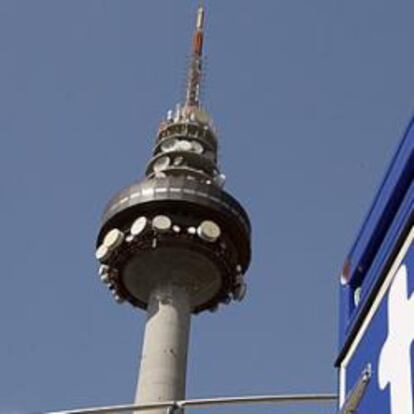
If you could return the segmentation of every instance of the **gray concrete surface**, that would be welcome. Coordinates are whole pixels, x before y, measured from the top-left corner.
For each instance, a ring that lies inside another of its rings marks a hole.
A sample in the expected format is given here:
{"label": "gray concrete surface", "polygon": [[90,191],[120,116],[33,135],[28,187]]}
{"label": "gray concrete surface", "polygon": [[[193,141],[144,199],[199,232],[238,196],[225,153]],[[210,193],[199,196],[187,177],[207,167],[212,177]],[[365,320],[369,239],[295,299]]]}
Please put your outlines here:
{"label": "gray concrete surface", "polygon": [[[170,400],[185,400],[186,371],[191,317],[189,295],[184,287],[170,283],[159,286],[151,293],[148,306],[148,318],[146,324],[142,350],[138,383],[135,401],[137,403],[154,402]],[[149,414],[165,414],[165,409],[144,411]]]}

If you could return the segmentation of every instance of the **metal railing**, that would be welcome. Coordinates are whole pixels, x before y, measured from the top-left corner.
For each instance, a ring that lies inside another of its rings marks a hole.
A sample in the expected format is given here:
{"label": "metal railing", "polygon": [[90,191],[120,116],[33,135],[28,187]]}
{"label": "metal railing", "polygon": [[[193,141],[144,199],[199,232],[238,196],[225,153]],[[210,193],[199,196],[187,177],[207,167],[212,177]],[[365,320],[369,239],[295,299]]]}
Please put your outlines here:
{"label": "metal railing", "polygon": [[88,408],[46,413],[49,414],[115,414],[135,411],[152,410],[165,408],[167,413],[172,414],[184,408],[189,408],[219,405],[263,404],[276,404],[299,403],[329,403],[336,402],[338,398],[335,394],[290,394],[286,395],[270,395],[248,396],[225,397],[197,399],[177,401],[169,401],[153,403],[124,405]]}

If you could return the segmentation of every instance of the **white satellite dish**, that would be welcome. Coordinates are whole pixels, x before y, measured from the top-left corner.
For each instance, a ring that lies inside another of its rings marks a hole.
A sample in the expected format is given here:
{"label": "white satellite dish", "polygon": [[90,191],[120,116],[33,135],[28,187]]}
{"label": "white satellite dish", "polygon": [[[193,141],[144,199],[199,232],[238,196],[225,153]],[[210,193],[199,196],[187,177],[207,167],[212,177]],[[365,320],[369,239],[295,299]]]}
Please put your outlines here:
{"label": "white satellite dish", "polygon": [[98,273],[101,277],[102,275],[110,272],[110,267],[107,265],[103,264],[101,265],[100,266],[98,272]]}
{"label": "white satellite dish", "polygon": [[175,151],[177,146],[178,140],[174,138],[168,140],[161,145],[161,150],[164,152],[168,152]]}
{"label": "white satellite dish", "polygon": [[171,219],[167,216],[163,215],[159,215],[155,217],[154,217],[152,221],[152,225],[154,229],[160,232],[166,232],[171,228],[172,224]]}
{"label": "white satellite dish", "polygon": [[164,156],[160,158],[154,163],[153,168],[154,172],[158,173],[166,169],[170,164],[170,158],[166,156]]}
{"label": "white satellite dish", "polygon": [[178,143],[178,150],[187,152],[192,150],[192,145],[189,141],[185,140],[180,140]]}
{"label": "white satellite dish", "polygon": [[216,175],[214,179],[215,183],[221,188],[223,187],[226,181],[226,176],[223,174],[218,174],[220,175]]}
{"label": "white satellite dish", "polygon": [[145,217],[141,216],[133,222],[133,223],[130,230],[131,235],[135,237],[141,234],[145,228],[147,224],[147,220]]}
{"label": "white satellite dish", "polygon": [[111,250],[115,249],[121,245],[124,239],[124,234],[118,229],[115,228],[111,230],[105,235],[103,242],[103,245],[107,247],[110,251]]}
{"label": "white satellite dish", "polygon": [[191,143],[192,151],[198,154],[202,154],[204,152],[204,148],[202,144],[197,141],[192,141]]}
{"label": "white satellite dish", "polygon": [[221,234],[221,230],[219,226],[214,222],[209,220],[206,220],[201,223],[197,229],[197,233],[199,237],[206,241],[210,242],[214,242],[219,238]]}
{"label": "white satellite dish", "polygon": [[183,163],[184,159],[182,156],[177,156],[179,157],[175,157],[173,161],[174,166],[179,166]]}
{"label": "white satellite dish", "polygon": [[100,280],[104,283],[107,284],[110,282],[110,275],[107,273],[105,273],[100,276]]}
{"label": "white satellite dish", "polygon": [[100,245],[96,251],[95,255],[98,261],[99,260],[101,262],[106,260],[110,255],[110,251],[107,246],[106,247],[103,243],[102,245]]}

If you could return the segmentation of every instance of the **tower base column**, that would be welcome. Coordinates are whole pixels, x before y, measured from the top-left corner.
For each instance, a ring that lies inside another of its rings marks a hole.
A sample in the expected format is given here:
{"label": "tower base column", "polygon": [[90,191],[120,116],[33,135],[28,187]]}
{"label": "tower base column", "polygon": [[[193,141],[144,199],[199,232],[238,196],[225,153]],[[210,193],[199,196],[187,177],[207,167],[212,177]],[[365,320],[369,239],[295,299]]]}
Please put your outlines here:
{"label": "tower base column", "polygon": [[[171,283],[166,283],[154,289],[149,298],[147,320],[145,330],[140,366],[140,370],[135,402],[139,404],[153,402],[185,399],[187,357],[191,316],[189,297],[185,287],[175,285]],[[139,413],[152,414],[166,414],[166,409],[159,410],[141,411]]]}

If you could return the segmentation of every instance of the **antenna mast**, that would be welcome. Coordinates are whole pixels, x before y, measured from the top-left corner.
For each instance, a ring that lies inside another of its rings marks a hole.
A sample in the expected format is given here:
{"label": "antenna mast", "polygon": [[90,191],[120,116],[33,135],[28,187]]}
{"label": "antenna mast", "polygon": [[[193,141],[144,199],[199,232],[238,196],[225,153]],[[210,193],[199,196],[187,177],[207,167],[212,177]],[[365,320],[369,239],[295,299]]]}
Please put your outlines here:
{"label": "antenna mast", "polygon": [[204,7],[200,6],[198,9],[196,21],[196,28],[193,36],[191,60],[188,76],[185,106],[188,107],[200,107],[200,93],[202,74],[202,58],[204,34]]}

